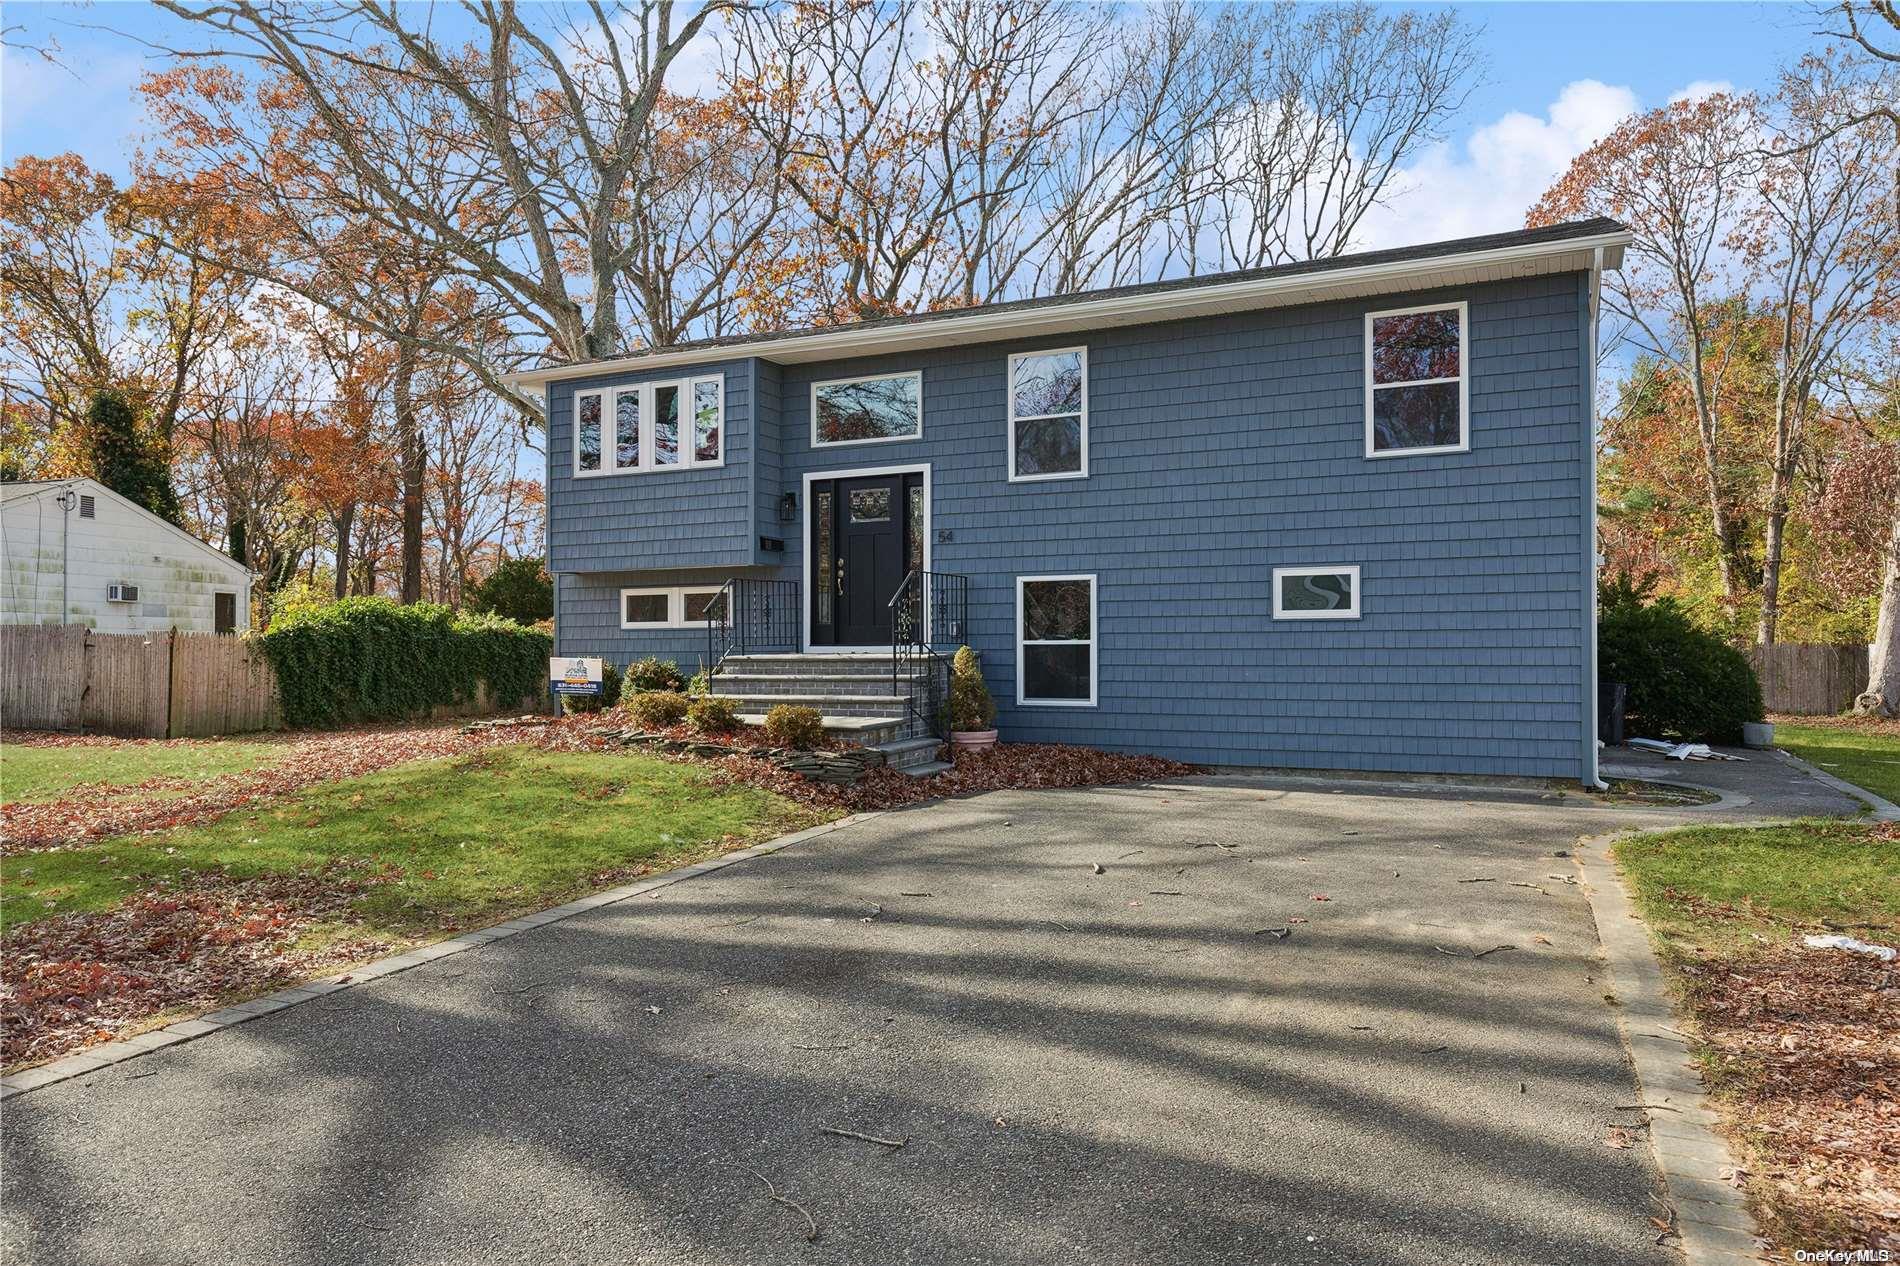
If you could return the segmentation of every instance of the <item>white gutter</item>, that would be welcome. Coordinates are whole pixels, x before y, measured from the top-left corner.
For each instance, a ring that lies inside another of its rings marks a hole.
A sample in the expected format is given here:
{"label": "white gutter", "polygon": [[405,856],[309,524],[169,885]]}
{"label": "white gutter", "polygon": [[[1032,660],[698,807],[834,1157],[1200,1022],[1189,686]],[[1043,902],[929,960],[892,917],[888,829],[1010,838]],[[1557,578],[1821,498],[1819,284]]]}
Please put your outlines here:
{"label": "white gutter", "polygon": [[1599,271],[1607,252],[1616,252],[1612,266],[1620,266],[1621,249],[1633,240],[1628,230],[1595,236],[1229,282],[1025,307],[977,308],[964,315],[864,327],[857,326],[719,345],[688,346],[611,359],[546,367],[503,375],[501,381],[510,387],[531,387],[555,381],[758,356],[769,359],[795,353],[798,361],[898,351],[976,341],[994,341],[1037,332],[1052,325],[1120,324],[1175,319],[1289,302],[1301,295],[1374,282],[1388,289],[1405,289],[1405,281],[1449,269],[1506,265],[1589,250]]}

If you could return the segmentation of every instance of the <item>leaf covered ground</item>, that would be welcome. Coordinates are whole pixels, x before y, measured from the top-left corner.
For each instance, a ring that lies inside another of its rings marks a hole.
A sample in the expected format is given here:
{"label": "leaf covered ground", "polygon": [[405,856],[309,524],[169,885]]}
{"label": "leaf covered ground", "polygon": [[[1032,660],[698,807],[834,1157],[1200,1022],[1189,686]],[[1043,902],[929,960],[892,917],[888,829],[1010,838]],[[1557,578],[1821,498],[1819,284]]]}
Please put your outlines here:
{"label": "leaf covered ground", "polygon": [[36,1063],[150,1025],[597,890],[851,812],[1001,788],[1081,786],[1153,780],[1195,772],[1177,762],[1056,745],[1007,745],[958,757],[954,770],[923,780],[876,768],[850,788],[810,782],[749,755],[710,758],[624,749],[610,737],[628,721],[613,711],[541,724],[467,729],[452,725],[365,728],[201,745],[47,735],[6,735],[0,767],[20,751],[34,752],[43,800],[0,807],[5,846],[0,849],[0,1064]]}
{"label": "leaf covered ground", "polygon": [[1699,828],[1622,840],[1616,853],[1687,1010],[1704,1072],[1743,1158],[1750,1200],[1781,1261],[1794,1262],[1798,1250],[1840,1249],[1900,1250],[1900,962],[1801,944],[1806,934],[1842,934],[1878,944],[1900,945],[1900,824],[1809,822],[1760,828]]}

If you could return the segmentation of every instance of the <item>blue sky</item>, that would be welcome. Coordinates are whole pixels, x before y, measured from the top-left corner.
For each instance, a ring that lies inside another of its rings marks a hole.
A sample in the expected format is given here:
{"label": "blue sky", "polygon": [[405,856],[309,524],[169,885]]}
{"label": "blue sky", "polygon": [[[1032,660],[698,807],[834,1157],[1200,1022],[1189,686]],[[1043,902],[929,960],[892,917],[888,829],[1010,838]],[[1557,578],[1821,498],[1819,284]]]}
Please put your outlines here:
{"label": "blue sky", "polygon": [[[1526,208],[1576,153],[1607,131],[1622,114],[1717,84],[1747,89],[1768,86],[1779,61],[1813,45],[1814,14],[1806,5],[1739,3],[1552,3],[1473,3],[1457,7],[1486,28],[1482,43],[1490,64],[1486,76],[1445,143],[1415,163],[1393,203],[1366,226],[1364,246],[1381,246],[1517,227]],[[122,176],[144,121],[133,88],[141,72],[165,64],[132,39],[95,28],[110,27],[162,43],[179,23],[138,0],[107,0],[90,4],[6,3],[4,23],[26,28],[9,40],[58,41],[64,68],[9,48],[0,67],[0,158],[75,150],[94,166]]]}

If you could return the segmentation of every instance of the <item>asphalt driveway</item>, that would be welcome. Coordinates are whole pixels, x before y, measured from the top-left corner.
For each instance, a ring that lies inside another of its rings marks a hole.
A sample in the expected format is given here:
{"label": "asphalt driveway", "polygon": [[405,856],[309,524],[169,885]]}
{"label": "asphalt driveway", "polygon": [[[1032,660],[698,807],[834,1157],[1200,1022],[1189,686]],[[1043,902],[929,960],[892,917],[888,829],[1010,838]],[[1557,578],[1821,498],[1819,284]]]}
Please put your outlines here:
{"label": "asphalt driveway", "polygon": [[[4,1108],[4,1255],[8,1261],[183,1263],[489,1262],[1670,1263],[1649,1219],[1657,1180],[1644,1145],[1614,1146],[1636,1094],[1600,978],[1594,925],[1563,849],[1635,817],[1561,802],[1220,779],[1169,787],[995,794],[878,817],[817,840],[13,1099]],[[900,1148],[820,1131],[825,1127],[906,1142]]]}

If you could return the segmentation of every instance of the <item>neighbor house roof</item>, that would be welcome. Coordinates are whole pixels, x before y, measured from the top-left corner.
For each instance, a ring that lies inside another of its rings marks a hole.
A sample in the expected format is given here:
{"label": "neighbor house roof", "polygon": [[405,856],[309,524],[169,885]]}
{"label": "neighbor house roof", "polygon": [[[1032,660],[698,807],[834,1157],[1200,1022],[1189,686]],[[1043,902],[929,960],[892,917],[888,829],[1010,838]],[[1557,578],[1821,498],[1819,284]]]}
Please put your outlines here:
{"label": "neighbor house roof", "polygon": [[249,576],[255,575],[249,567],[127,498],[94,479],[82,477],[61,480],[11,481],[0,483],[0,506],[15,504],[68,488],[96,497],[108,498],[150,520],[152,525],[183,544]]}
{"label": "neighbor house roof", "polygon": [[847,324],[695,340],[607,359],[551,365],[506,376],[511,385],[530,387],[560,380],[669,367],[721,357],[757,356],[788,364],[846,356],[888,353],[964,343],[1038,337],[1119,326],[1547,274],[1619,267],[1631,232],[1614,219],[1598,218],[1531,229],[1150,283],[876,319]]}

